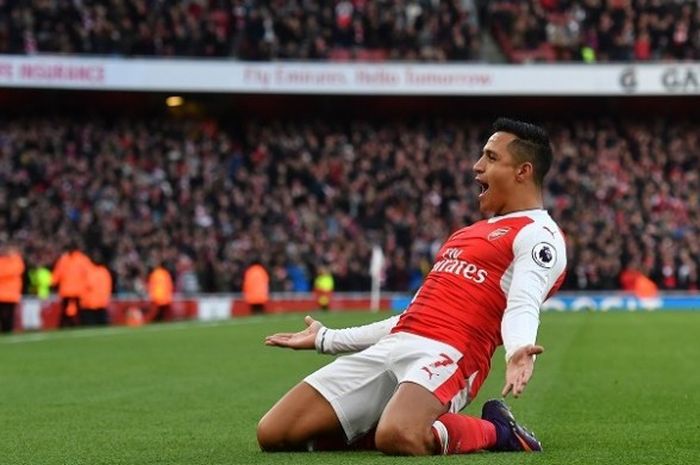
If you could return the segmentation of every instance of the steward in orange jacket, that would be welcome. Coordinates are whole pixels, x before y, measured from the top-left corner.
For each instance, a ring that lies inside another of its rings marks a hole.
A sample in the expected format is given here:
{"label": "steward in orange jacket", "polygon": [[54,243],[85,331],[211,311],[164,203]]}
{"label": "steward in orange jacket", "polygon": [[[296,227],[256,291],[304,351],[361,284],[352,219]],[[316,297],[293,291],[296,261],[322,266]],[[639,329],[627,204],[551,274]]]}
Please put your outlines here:
{"label": "steward in orange jacket", "polygon": [[250,305],[251,312],[255,314],[263,313],[265,306],[269,299],[269,277],[268,273],[260,263],[255,262],[245,270],[243,280],[243,293],[244,301]]}
{"label": "steward in orange jacket", "polygon": [[80,298],[85,291],[87,277],[92,265],[88,257],[81,252],[75,245],[71,245],[67,251],[61,255],[53,269],[52,276],[52,284],[58,287],[58,293],[61,298],[61,310],[60,327],[78,326],[78,316],[80,305]]}
{"label": "steward in orange jacket", "polygon": [[162,321],[170,317],[171,306],[173,299],[173,281],[169,272],[162,265],[155,268],[150,274],[148,280],[148,290],[151,307],[147,321]]}
{"label": "steward in orange jacket", "polygon": [[25,268],[24,262],[19,252],[15,248],[8,245],[0,245],[0,331],[3,333],[13,332],[16,308],[21,299],[22,289],[22,278]]}
{"label": "steward in orange jacket", "polygon": [[107,308],[111,300],[112,288],[112,278],[108,269],[98,261],[95,261],[87,275],[86,284],[80,300],[80,321],[82,326],[108,325],[108,319]]}

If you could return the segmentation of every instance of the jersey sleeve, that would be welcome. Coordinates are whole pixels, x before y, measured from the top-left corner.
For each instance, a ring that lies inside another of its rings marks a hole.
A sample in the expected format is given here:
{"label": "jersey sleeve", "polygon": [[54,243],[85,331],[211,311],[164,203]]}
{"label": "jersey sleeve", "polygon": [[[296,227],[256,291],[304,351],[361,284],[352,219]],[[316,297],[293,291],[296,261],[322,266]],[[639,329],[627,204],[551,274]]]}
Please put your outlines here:
{"label": "jersey sleeve", "polygon": [[319,331],[316,336],[315,343],[316,348],[319,353],[332,354],[361,351],[375,343],[384,336],[388,335],[399,319],[399,315],[395,315],[387,319],[361,326],[341,329],[331,329],[323,327]]}
{"label": "jersey sleeve", "polygon": [[540,307],[566,266],[566,250],[564,240],[558,228],[545,227],[541,223],[535,222],[523,228],[518,234],[513,243],[514,258],[509,283],[504,283],[507,288],[507,304],[501,324],[501,332],[507,361],[518,348],[535,343],[539,324]]}

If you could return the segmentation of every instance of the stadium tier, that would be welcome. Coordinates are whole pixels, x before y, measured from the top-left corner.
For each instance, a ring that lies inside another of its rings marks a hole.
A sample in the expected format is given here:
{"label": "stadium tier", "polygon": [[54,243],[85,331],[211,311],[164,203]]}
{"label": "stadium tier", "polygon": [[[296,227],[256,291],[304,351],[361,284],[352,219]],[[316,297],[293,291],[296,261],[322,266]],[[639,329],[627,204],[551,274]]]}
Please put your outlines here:
{"label": "stadium tier", "polygon": [[[215,119],[150,118],[122,119],[35,116],[5,120],[0,123],[1,170],[0,229],[22,244],[28,263],[50,265],[71,240],[80,239],[88,254],[105,258],[116,279],[116,292],[140,292],[148,270],[162,260],[175,273],[177,288],[185,293],[240,291],[243,268],[255,258],[269,266],[272,291],[307,291],[319,264],[328,263],[336,280],[336,291],[368,290],[371,244],[382,245],[386,259],[384,290],[414,292],[429,269],[436,250],[452,231],[479,218],[472,170],[491,120],[350,121],[286,120],[229,124]],[[700,178],[700,125],[651,119],[626,121],[578,119],[548,123],[557,156],[547,186],[546,206],[559,221],[569,242],[569,273],[564,289],[619,289],[621,272],[629,265],[652,277],[661,289],[697,289],[700,254]]]}
{"label": "stadium tier", "polygon": [[263,1],[219,0],[170,2],[114,1],[95,2],[3,2],[0,6],[0,53],[27,54],[45,53],[175,57],[232,57],[248,60],[345,60],[476,61],[508,61],[518,63],[530,61],[614,61],[683,60],[700,58],[700,10],[696,1],[624,0],[609,1],[589,0],[578,2],[562,0],[428,0],[390,1],[385,0],[297,1]]}
{"label": "stadium tier", "polygon": [[660,60],[697,60],[700,56],[700,10],[696,1],[630,0],[587,0],[583,1],[551,0],[496,0],[488,2],[489,19],[495,37],[510,61],[519,63],[530,61],[637,62]]}
{"label": "stadium tier", "polygon": [[[403,293],[414,293],[428,272],[439,245],[456,229],[479,218],[472,170],[494,117],[505,115],[540,121],[550,130],[556,155],[544,202],[568,236],[569,266],[563,290],[632,290],[630,272],[641,273],[662,290],[695,290],[699,288],[700,244],[697,101],[700,85],[698,59],[700,12],[697,2],[648,0],[584,1],[547,0],[267,1],[209,0],[146,2],[139,0],[64,2],[0,2],[0,104],[6,111],[0,123],[0,242],[19,248],[29,270],[53,264],[70,243],[77,242],[91,258],[105,261],[114,278],[115,293],[145,295],[147,273],[161,263],[173,274],[175,291],[184,294],[241,291],[245,267],[259,259],[269,271],[272,292],[309,292],[320,269],[327,266],[337,292],[370,290],[372,247],[380,247],[386,259],[375,275],[374,289]],[[24,291],[30,289],[29,273],[24,273]]]}
{"label": "stadium tier", "polygon": [[478,463],[513,463],[513,452],[546,452],[533,458],[540,464],[589,463],[688,464],[700,457],[692,396],[698,385],[700,290],[700,0],[0,0],[0,352],[2,465],[63,463],[214,464],[365,464],[382,462],[418,465],[438,463],[430,454],[468,454]]}

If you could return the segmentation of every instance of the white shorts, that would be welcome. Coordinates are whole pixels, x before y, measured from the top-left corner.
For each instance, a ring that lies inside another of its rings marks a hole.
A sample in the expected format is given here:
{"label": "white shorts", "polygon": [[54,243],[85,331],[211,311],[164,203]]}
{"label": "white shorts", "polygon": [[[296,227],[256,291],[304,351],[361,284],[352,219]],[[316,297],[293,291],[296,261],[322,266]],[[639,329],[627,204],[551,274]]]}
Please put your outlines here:
{"label": "white shorts", "polygon": [[352,442],[376,425],[385,407],[400,383],[411,382],[422,386],[432,392],[444,404],[450,403],[450,412],[458,412],[468,404],[469,383],[459,365],[462,354],[450,345],[410,333],[400,332],[384,337],[374,345],[361,352],[341,357],[306,377],[304,381],[321,393],[330,403],[335,411],[343,428],[348,442]]}

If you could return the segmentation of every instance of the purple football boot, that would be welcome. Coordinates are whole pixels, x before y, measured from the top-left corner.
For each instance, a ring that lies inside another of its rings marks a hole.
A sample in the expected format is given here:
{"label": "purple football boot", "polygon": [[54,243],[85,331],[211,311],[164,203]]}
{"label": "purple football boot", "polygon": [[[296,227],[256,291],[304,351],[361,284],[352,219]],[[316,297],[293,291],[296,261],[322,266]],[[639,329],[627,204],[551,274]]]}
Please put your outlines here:
{"label": "purple football boot", "polygon": [[494,424],[496,430],[497,444],[490,450],[499,451],[514,451],[537,452],[542,451],[541,443],[537,440],[533,433],[526,430],[517,423],[512,413],[506,403],[501,400],[489,400],[484,405],[482,411],[482,419],[486,420]]}

